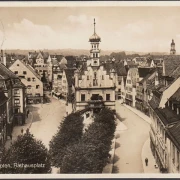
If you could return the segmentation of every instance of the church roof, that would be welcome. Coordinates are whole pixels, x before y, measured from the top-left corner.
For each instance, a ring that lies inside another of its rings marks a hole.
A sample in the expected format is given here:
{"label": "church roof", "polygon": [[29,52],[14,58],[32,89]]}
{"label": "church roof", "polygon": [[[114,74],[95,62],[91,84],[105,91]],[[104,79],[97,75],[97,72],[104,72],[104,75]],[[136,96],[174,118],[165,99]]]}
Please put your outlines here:
{"label": "church roof", "polygon": [[94,33],[89,39],[90,42],[100,42],[101,40],[101,39],[94,31]]}

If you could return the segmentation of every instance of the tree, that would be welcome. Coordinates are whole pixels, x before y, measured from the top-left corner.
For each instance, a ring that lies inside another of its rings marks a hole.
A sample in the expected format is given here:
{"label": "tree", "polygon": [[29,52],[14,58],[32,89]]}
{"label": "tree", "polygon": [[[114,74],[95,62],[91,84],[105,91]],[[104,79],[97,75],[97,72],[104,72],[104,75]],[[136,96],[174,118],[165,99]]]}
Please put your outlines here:
{"label": "tree", "polygon": [[62,163],[63,157],[68,153],[67,151],[67,147],[76,143],[81,139],[83,131],[83,117],[82,117],[79,115],[81,114],[76,112],[69,115],[63,120],[58,129],[58,131],[52,139],[49,144],[50,148],[49,152],[50,152],[52,163],[55,167],[60,167]]}
{"label": "tree", "polygon": [[1,161],[1,165],[2,164],[10,165],[8,166],[0,169],[1,173],[22,174],[30,174],[35,173],[39,174],[43,173],[50,173],[51,168],[50,161],[50,157],[47,149],[44,145],[41,140],[36,140],[33,135],[28,132],[30,131],[25,131],[27,132],[23,135],[19,135],[16,140],[11,146],[8,150],[3,153]]}
{"label": "tree", "polygon": [[109,153],[111,149],[112,139],[113,139],[116,126],[113,110],[112,112],[110,109],[104,108],[100,111],[100,112],[95,118],[93,123],[89,126],[88,130],[86,131],[81,139],[81,141],[77,144],[70,145],[66,150],[66,154],[64,156],[62,160],[61,169],[61,173],[102,173],[104,167],[108,162],[110,157]]}

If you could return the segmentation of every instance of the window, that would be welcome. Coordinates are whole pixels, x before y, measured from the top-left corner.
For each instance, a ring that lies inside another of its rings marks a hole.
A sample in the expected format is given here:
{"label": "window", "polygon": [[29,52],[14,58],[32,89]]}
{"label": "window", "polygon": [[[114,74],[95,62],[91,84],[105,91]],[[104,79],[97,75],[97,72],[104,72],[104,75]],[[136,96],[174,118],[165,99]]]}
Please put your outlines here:
{"label": "window", "polygon": [[37,80],[33,77],[32,80],[34,82]]}
{"label": "window", "polygon": [[93,46],[92,44],[92,48],[93,50]]}
{"label": "window", "polygon": [[15,95],[20,94],[20,93],[19,89],[14,89],[14,93]]}
{"label": "window", "polygon": [[31,85],[27,85],[27,88],[30,89],[31,89]]}
{"label": "window", "polygon": [[118,89],[118,92],[121,92],[121,89]]}
{"label": "window", "polygon": [[19,108],[15,108],[15,113],[19,113]]}
{"label": "window", "polygon": [[121,81],[118,81],[118,84],[121,85]]}
{"label": "window", "polygon": [[36,85],[36,89],[39,89],[39,85]]}
{"label": "window", "polygon": [[90,115],[88,112],[86,115],[86,117],[87,119]]}
{"label": "window", "polygon": [[23,71],[23,74],[26,75],[28,73],[25,71]]}
{"label": "window", "polygon": [[175,147],[176,146],[172,145],[172,161],[174,165],[175,163]]}
{"label": "window", "polygon": [[13,72],[16,74],[18,74],[18,71]]}
{"label": "window", "polygon": [[19,64],[16,65],[19,66]]}
{"label": "window", "polygon": [[27,78],[27,81],[31,81],[31,78]]}
{"label": "window", "polygon": [[85,101],[85,94],[81,94],[81,101]]}
{"label": "window", "polygon": [[106,100],[109,101],[110,101],[110,94],[106,94]]}
{"label": "window", "polygon": [[89,76],[87,76],[87,80],[89,80]]}
{"label": "window", "polygon": [[98,53],[96,53],[96,57],[98,57]]}
{"label": "window", "polygon": [[104,80],[104,75],[102,75],[102,80]]}
{"label": "window", "polygon": [[20,100],[19,99],[15,99],[14,102],[14,106],[19,106],[20,102]]}

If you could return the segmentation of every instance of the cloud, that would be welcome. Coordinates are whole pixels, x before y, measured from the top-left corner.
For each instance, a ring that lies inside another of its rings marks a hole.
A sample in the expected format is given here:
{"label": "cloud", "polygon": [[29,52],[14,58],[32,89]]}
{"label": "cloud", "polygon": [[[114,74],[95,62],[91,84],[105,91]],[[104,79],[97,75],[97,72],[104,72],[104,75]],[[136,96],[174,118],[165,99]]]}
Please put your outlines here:
{"label": "cloud", "polygon": [[153,31],[153,25],[151,23],[143,21],[139,21],[137,22],[129,23],[122,27],[117,31],[115,33],[118,37],[122,37],[126,36],[128,37],[143,36]]}
{"label": "cloud", "polygon": [[19,23],[13,23],[8,31],[6,31],[6,39],[4,45],[5,48],[17,48],[28,49],[35,48],[46,48],[50,47],[49,44],[56,44],[56,41],[54,41],[57,37],[57,33],[50,27],[46,25],[41,25],[35,24],[27,19],[21,19],[23,20]]}
{"label": "cloud", "polygon": [[93,22],[95,17],[97,23],[99,19],[98,17],[88,16],[84,14],[81,14],[76,16],[72,15],[68,16],[68,18],[67,18],[70,23],[75,24],[78,26],[80,25],[85,26],[92,24],[93,24]]}

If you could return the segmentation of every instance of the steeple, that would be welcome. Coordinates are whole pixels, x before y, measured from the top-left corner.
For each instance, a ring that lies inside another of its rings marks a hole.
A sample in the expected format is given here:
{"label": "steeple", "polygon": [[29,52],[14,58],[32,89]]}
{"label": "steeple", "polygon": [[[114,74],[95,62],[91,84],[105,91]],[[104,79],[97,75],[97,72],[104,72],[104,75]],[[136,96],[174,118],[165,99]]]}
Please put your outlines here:
{"label": "steeple", "polygon": [[172,39],[170,53],[171,55],[175,55],[176,53],[174,40]]}
{"label": "steeple", "polygon": [[91,45],[90,53],[91,61],[91,65],[94,66],[99,66],[99,61],[100,53],[99,44],[101,40],[101,39],[96,33],[96,28],[95,30],[96,26],[95,28],[96,22],[94,17],[94,33],[89,39],[89,41]]}

